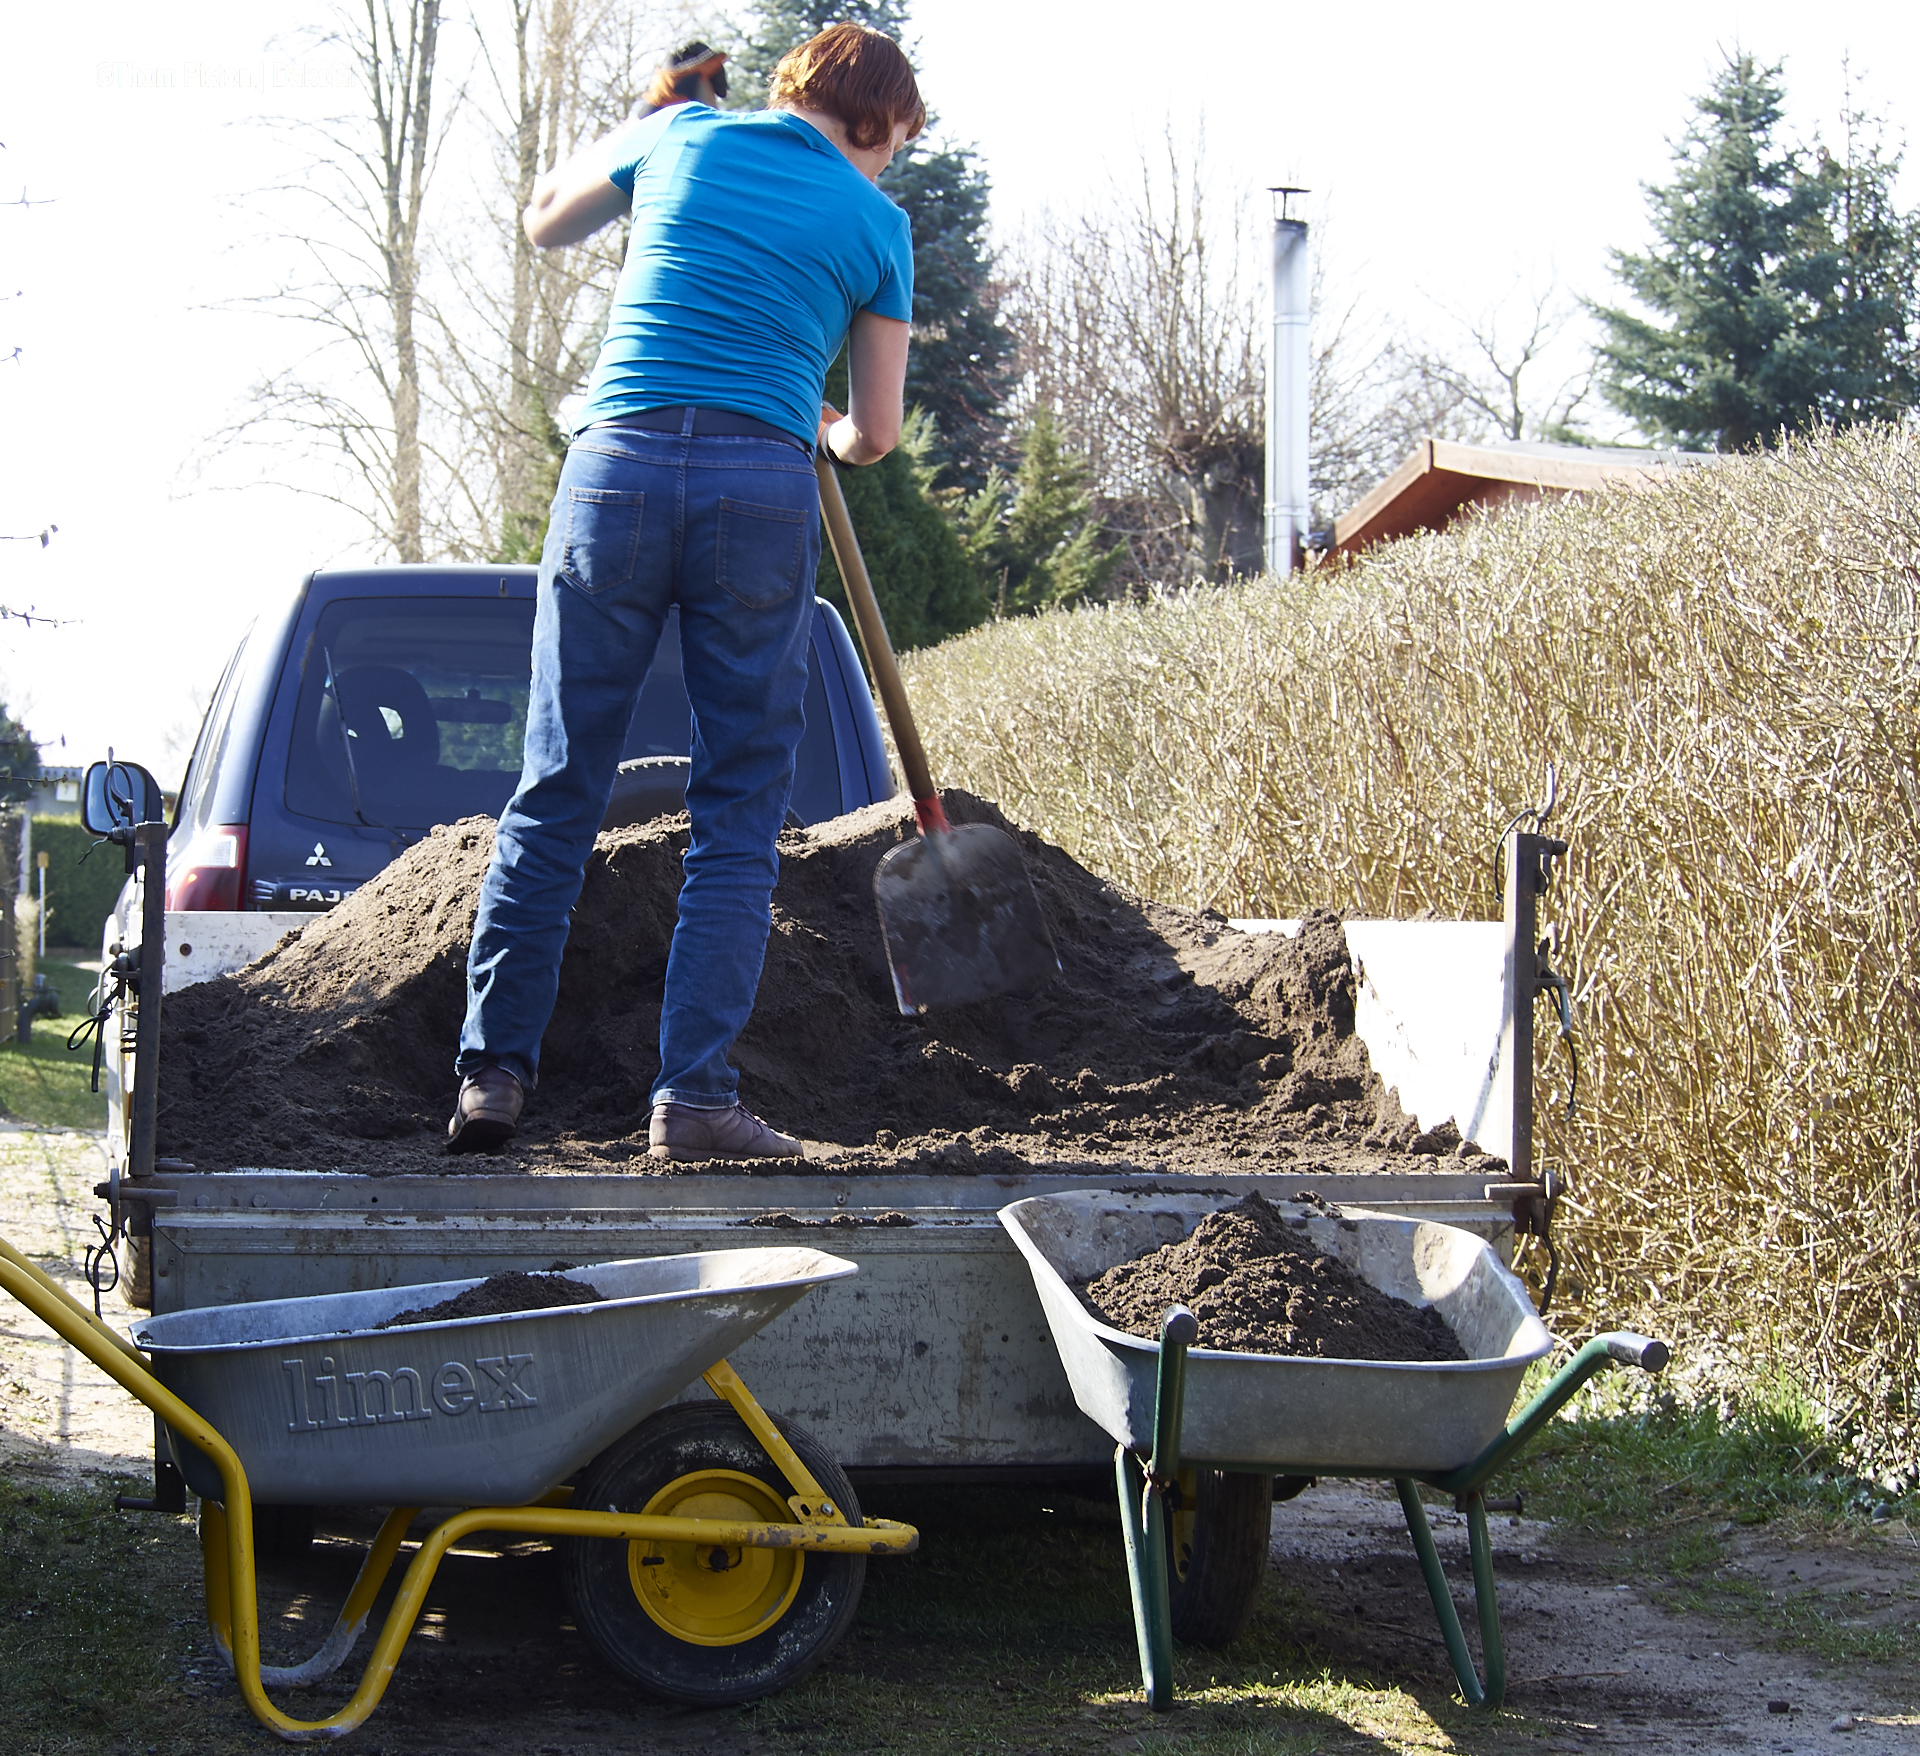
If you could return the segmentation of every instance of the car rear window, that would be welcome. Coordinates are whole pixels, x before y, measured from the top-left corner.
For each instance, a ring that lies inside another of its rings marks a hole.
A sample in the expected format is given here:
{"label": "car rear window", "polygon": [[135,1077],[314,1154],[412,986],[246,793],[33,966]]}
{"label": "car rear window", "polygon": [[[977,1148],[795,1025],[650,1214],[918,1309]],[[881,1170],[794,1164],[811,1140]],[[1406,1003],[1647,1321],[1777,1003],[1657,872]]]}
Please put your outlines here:
{"label": "car rear window", "polygon": [[[185,826],[190,833],[206,827],[211,819],[215,798],[215,780],[221,771],[226,754],[247,646],[254,632],[251,624],[221,676],[198,737],[182,787],[175,820],[177,826]],[[189,837],[181,837],[182,846]]]}
{"label": "car rear window", "polygon": [[[499,816],[519,779],[528,697],[534,605],[525,599],[423,598],[336,600],[324,607],[305,649],[286,774],[285,801],[291,812],[328,822],[419,829],[477,814]],[[690,710],[681,676],[677,613],[670,615],[628,732],[623,757],[686,756],[691,744]],[[811,763],[803,756],[792,805],[805,822],[838,812],[838,777],[824,692],[816,663],[810,663],[806,743],[822,745]]]}

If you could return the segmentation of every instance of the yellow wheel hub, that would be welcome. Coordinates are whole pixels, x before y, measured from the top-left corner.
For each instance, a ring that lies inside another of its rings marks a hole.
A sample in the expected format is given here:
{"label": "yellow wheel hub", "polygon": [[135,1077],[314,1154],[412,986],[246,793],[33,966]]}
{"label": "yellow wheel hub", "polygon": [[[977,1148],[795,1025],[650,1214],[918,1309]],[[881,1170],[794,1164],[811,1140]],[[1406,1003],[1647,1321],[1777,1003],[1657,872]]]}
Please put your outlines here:
{"label": "yellow wheel hub", "polygon": [[1171,1571],[1175,1581],[1185,1581],[1191,1563],[1193,1542],[1197,1519],[1197,1471],[1179,1470],[1177,1477],[1180,1494],[1180,1505],[1169,1521]]}
{"label": "yellow wheel hub", "polygon": [[[702,1646],[727,1646],[748,1641],[779,1622],[798,1592],[805,1558],[798,1550],[739,1547],[707,1543],[664,1543],[636,1541],[629,1544],[629,1572],[635,1595],[648,1616],[675,1639]],[[706,1470],[679,1477],[656,1494],[643,1509],[645,1515],[775,1523],[793,1523],[792,1509],[770,1486],[748,1474],[726,1470]]]}

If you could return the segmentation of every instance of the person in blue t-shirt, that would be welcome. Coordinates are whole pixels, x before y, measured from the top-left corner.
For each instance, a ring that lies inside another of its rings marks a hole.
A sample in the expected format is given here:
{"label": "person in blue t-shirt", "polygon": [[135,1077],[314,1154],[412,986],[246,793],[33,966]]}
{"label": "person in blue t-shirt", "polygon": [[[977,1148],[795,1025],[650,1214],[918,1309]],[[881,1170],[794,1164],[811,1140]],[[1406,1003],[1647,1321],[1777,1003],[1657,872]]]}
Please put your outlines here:
{"label": "person in blue t-shirt", "polygon": [[[770,1128],[742,1106],[727,1052],[751,1014],[770,927],[770,899],[802,721],[819,544],[815,444],[846,465],[876,462],[900,439],[912,293],[908,220],[874,182],[926,117],[910,65],[891,38],[843,23],[789,52],[774,72],[767,111],[726,114],[695,100],[657,110],[554,169],[537,183],[524,226],[538,248],[574,244],[631,211],[633,227],[608,326],[559,479],[541,563],[522,778],[501,819],[473,930],[451,1149],[495,1148],[515,1131],[556,996],[561,950],[633,711],[669,607],[676,606],[694,733],[687,801],[692,826],[665,980],[649,1152],[668,1159],[799,1155],[800,1143]],[[824,407],[824,376],[845,341],[851,377],[847,414]]]}

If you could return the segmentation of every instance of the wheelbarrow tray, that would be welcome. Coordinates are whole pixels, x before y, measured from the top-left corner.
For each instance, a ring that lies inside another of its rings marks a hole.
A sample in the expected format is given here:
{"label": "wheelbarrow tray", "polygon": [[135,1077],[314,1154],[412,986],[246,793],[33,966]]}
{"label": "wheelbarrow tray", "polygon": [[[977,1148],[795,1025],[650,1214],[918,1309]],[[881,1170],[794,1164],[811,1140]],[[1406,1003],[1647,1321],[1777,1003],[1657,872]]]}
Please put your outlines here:
{"label": "wheelbarrow tray", "polygon": [[[1553,1345],[1524,1288],[1486,1242],[1452,1226],[1349,1209],[1330,1217],[1321,1207],[1283,1207],[1312,1243],[1395,1297],[1438,1308],[1470,1356],[1466,1361],[1429,1364],[1284,1357],[1194,1348],[1188,1350],[1179,1452],[1183,1463],[1230,1465],[1300,1474],[1413,1474],[1453,1469],[1476,1457],[1501,1431],[1528,1366]],[[1126,1334],[1092,1315],[1074,1289],[1106,1269],[1186,1236],[1206,1214],[1235,1202],[1233,1193],[1179,1195],[1079,1192],[1026,1199],[1003,1208],[998,1216],[1026,1261],[1078,1406],[1119,1443],[1143,1454],[1153,1449],[1158,1342]]]}
{"label": "wheelbarrow tray", "polygon": [[[220,1431],[240,1455],[256,1502],[388,1506],[521,1505],[553,1488],[820,1283],[857,1273],[855,1264],[807,1247],[762,1247],[617,1261],[568,1269],[569,1277],[593,1285],[605,1302],[380,1329],[375,1326],[402,1311],[434,1305],[481,1283],[473,1279],[191,1310],[146,1319],[132,1331],[161,1382]],[[170,1432],[171,1448],[191,1490],[205,1498],[221,1498],[220,1478],[204,1454]]]}

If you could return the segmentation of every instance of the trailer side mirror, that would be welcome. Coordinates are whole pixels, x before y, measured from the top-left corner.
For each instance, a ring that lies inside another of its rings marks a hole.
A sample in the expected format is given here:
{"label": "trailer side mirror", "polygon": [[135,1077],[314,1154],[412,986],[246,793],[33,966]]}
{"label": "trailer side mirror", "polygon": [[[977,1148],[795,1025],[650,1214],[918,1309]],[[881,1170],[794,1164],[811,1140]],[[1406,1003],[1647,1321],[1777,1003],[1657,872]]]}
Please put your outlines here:
{"label": "trailer side mirror", "polygon": [[87,830],[96,835],[108,836],[117,828],[164,820],[164,802],[159,784],[150,773],[138,764],[116,761],[92,763],[87,772],[82,816]]}

